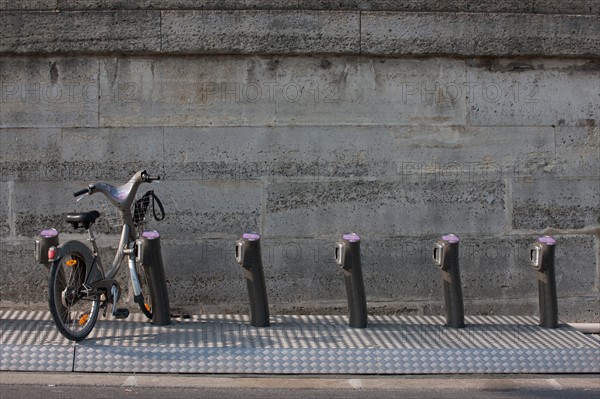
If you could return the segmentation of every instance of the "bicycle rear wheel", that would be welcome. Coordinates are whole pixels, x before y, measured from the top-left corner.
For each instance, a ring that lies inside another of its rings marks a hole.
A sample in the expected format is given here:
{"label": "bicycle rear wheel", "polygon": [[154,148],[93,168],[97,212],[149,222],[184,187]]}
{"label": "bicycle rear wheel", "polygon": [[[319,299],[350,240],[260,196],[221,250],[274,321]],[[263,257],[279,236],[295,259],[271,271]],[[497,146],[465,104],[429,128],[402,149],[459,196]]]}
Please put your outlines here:
{"label": "bicycle rear wheel", "polygon": [[152,283],[150,274],[145,271],[146,267],[139,262],[136,265],[136,269],[142,290],[142,297],[138,304],[142,312],[148,319],[152,320],[153,314],[153,306]]}
{"label": "bicycle rear wheel", "polygon": [[100,303],[98,295],[86,295],[84,291],[84,285],[86,274],[86,266],[85,255],[76,251],[72,251],[53,263],[50,271],[48,296],[50,312],[59,332],[69,340],[81,341],[91,332],[96,322],[99,313]]}

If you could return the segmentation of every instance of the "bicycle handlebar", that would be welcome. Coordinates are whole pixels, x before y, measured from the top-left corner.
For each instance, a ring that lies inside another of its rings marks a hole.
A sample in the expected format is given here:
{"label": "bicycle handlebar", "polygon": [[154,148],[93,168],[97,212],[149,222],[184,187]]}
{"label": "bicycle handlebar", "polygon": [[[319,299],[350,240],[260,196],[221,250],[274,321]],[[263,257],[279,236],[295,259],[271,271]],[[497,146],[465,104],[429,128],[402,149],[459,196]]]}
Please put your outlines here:
{"label": "bicycle handlebar", "polygon": [[89,189],[86,188],[86,189],[81,190],[74,193],[73,196],[76,197],[86,194],[89,192]]}
{"label": "bicycle handlebar", "polygon": [[154,181],[159,181],[161,180],[160,176],[153,177],[151,176],[146,175],[144,178],[144,182],[150,183]]}
{"label": "bicycle handlebar", "polygon": [[75,198],[89,193],[90,195],[99,191],[106,195],[112,203],[120,209],[128,208],[131,204],[134,196],[140,183],[148,183],[161,180],[160,176],[151,176],[144,170],[136,173],[128,182],[121,186],[117,187],[102,182],[89,185],[88,188],[80,190],[74,193]]}

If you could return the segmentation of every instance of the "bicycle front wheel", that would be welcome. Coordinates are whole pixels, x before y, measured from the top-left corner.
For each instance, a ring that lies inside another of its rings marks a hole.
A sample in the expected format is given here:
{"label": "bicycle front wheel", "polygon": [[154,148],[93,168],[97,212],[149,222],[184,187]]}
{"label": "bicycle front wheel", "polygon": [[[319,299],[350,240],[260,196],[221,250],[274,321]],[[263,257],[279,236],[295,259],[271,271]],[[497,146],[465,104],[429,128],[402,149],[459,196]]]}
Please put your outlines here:
{"label": "bicycle front wheel", "polygon": [[136,265],[136,269],[140,283],[142,291],[142,296],[138,302],[138,304],[142,312],[148,319],[152,320],[153,314],[153,306],[152,283],[151,278],[149,273],[147,273],[146,266],[142,265],[140,261]]}
{"label": "bicycle front wheel", "polygon": [[76,251],[72,251],[53,263],[50,271],[48,296],[50,312],[59,332],[69,340],[81,341],[92,331],[98,316],[100,305],[99,296],[86,294],[84,285],[86,274],[86,264],[85,255]]}

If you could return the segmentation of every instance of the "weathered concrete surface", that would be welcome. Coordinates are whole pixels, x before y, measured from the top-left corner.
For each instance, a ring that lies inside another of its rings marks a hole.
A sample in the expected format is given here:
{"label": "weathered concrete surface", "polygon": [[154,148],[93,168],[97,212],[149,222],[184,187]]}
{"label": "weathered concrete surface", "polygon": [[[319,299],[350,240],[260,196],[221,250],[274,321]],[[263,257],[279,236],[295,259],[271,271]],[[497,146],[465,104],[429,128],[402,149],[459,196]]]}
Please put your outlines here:
{"label": "weathered concrete surface", "polygon": [[361,16],[361,53],[371,55],[420,55],[449,54],[467,56],[526,56],[535,55],[558,56],[600,56],[600,45],[598,39],[600,32],[600,18],[595,16],[509,14],[451,13],[363,12]]}
{"label": "weathered concrete surface", "polygon": [[294,10],[298,9],[309,10],[366,10],[389,11],[406,11],[479,12],[536,13],[585,14],[594,15],[600,13],[600,5],[593,1],[585,0],[506,0],[491,2],[483,2],[476,0],[447,0],[442,2],[435,0],[410,0],[400,2],[396,0],[346,0],[334,1],[312,0],[291,1],[287,0],[154,0],[142,0],[134,2],[126,0],[23,0],[19,2],[11,0],[1,0],[0,6],[9,9],[46,8],[55,8],[67,10],[110,9],[191,9],[226,10],[230,9],[245,10]]}
{"label": "weathered concrete surface", "polygon": [[469,103],[467,117],[470,124],[476,125],[541,126],[595,126],[600,115],[600,62],[596,60],[574,62],[530,60],[501,60],[492,61],[486,60],[476,60],[468,62],[466,81],[471,85],[473,93],[481,97]]}
{"label": "weathered concrete surface", "polygon": [[557,127],[555,131],[556,143],[556,153],[557,171],[559,175],[567,177],[590,177],[600,179],[600,126],[589,126],[578,128]]}
{"label": "weathered concrete surface", "polygon": [[87,12],[50,12],[36,11],[30,12],[4,11],[1,18],[0,33],[2,38],[0,42],[0,53],[18,53],[22,54],[33,53],[60,53],[77,52],[84,53],[107,52],[139,52],[160,51],[160,11],[109,11]]}
{"label": "weathered concrete surface", "polygon": [[49,10],[56,9],[58,4],[58,0],[0,0],[0,10]]}
{"label": "weathered concrete surface", "polygon": [[[148,225],[163,233],[173,306],[193,310],[245,312],[248,305],[239,269],[231,259],[232,243],[243,231],[256,230],[264,234],[267,277],[274,312],[346,312],[344,290],[338,270],[331,264],[331,245],[345,229],[362,233],[365,279],[374,313],[438,314],[443,311],[439,275],[430,262],[430,243],[442,232],[453,231],[462,235],[466,306],[470,313],[501,314],[516,312],[537,313],[535,287],[521,251],[537,233],[548,232],[560,236],[561,260],[570,269],[560,280],[561,309],[572,320],[594,320],[598,299],[600,248],[597,229],[600,147],[593,87],[597,69],[589,60],[496,59],[490,62],[472,60],[341,57],[113,57],[8,57],[2,60],[2,74],[20,87],[31,87],[33,82],[93,82],[98,89],[88,106],[81,95],[74,101],[38,102],[35,94],[12,92],[3,79],[2,124],[0,135],[1,180],[0,229],[3,246],[27,245],[43,226],[69,232],[62,220],[64,212],[98,209],[103,213],[97,224],[107,249],[116,242],[115,215],[100,196],[76,204],[71,193],[93,181],[123,182],[140,167],[162,175],[165,182],[140,189],[154,189],[165,205],[168,219]],[[535,83],[540,88],[528,113],[525,97],[511,97],[516,89]],[[297,84],[304,88],[298,100],[282,90]],[[503,95],[490,101],[491,86],[500,87]],[[338,96],[333,103],[328,98],[333,83]]]}
{"label": "weathered concrete surface", "polygon": [[315,53],[342,54],[358,54],[360,50],[360,17],[358,13],[344,12],[281,11],[163,11],[161,25],[162,51],[168,53],[185,53],[228,54],[242,53],[301,54]]}
{"label": "weathered concrete surface", "polygon": [[[32,257],[33,245],[33,241],[27,242],[9,242],[2,240],[0,243],[1,254],[0,259],[0,269],[5,276],[0,283],[0,301],[4,302],[7,301],[28,304],[37,304],[41,308],[47,301],[48,272],[44,266],[36,263]],[[29,259],[29,262],[25,262],[24,259]]]}
{"label": "weathered concrete surface", "polygon": [[469,124],[487,126],[570,126],[593,127],[599,114],[600,67],[598,62],[582,60],[558,61],[500,59],[492,63],[480,60],[465,61],[437,59],[418,60],[404,59],[371,59],[339,57],[320,57],[268,59],[261,57],[218,58],[191,58],[184,64],[175,59],[146,60],[138,58],[100,61],[100,123],[104,126],[160,126],[311,125],[460,125]]}
{"label": "weathered concrete surface", "polygon": [[[421,60],[389,59],[381,60],[329,57],[288,57],[276,58],[254,57],[217,57],[192,57],[183,62],[178,58],[147,59],[143,58],[111,59],[103,60],[100,66],[100,108],[99,121],[102,126],[251,126],[296,125],[394,125],[401,124],[438,125],[465,124],[466,102],[460,85],[465,82],[464,61],[439,59]],[[121,93],[116,100],[114,93]]]}
{"label": "weathered concrete surface", "polygon": [[[70,234],[62,219],[65,212],[98,209],[103,213],[97,224],[102,253],[109,259],[117,239],[114,214],[97,195],[76,204],[71,193],[98,179],[119,184],[141,167],[162,175],[165,181],[139,190],[154,189],[165,205],[168,219],[147,225],[161,231],[169,290],[174,308],[199,312],[246,312],[248,307],[242,271],[233,260],[233,243],[244,230],[262,232],[265,273],[273,313],[347,313],[343,280],[333,261],[333,245],[344,230],[354,230],[363,236],[362,252],[369,307],[373,313],[442,314],[443,302],[439,272],[431,260],[431,244],[440,234],[451,231],[460,235],[465,304],[467,314],[537,314],[535,283],[525,247],[539,234],[550,233],[558,237],[557,274],[561,320],[597,321],[600,316],[600,188],[598,3],[577,1],[499,1],[489,5],[473,1],[297,1],[208,1],[32,0],[13,5],[1,1],[0,86],[0,271],[0,304],[46,308],[46,273],[33,261],[33,238],[42,227],[58,227],[64,242]],[[432,36],[430,30],[443,30],[444,36]]]}
{"label": "weathered concrete surface", "polygon": [[532,181],[521,181],[513,183],[513,218],[512,222],[515,229],[579,229],[597,227],[600,223],[600,183],[598,178],[580,179],[549,179],[545,178]]}
{"label": "weathered concrete surface", "polygon": [[0,176],[1,181],[6,182],[47,180],[54,181],[61,179],[62,143],[60,129],[47,128],[43,129],[2,129],[0,136],[0,168],[2,172]]}
{"label": "weathered concrete surface", "polygon": [[574,14],[579,14],[600,15],[600,4],[597,2],[591,2],[584,0],[535,0],[535,12],[540,13]]}
{"label": "weathered concrete surface", "polygon": [[373,235],[383,231],[391,235],[405,235],[434,233],[443,230],[445,226],[452,226],[457,231],[468,233],[500,234],[505,228],[505,186],[503,181],[487,180],[483,181],[463,182],[390,183],[358,181],[317,183],[273,183],[267,186],[265,234],[277,236],[295,236],[330,235],[340,231],[359,231],[366,235]]}
{"label": "weathered concrete surface", "polygon": [[260,183],[239,181],[234,182],[212,181],[196,181],[192,177],[189,181],[184,179],[174,182],[163,182],[160,187],[156,187],[156,194],[163,199],[170,212],[168,219],[157,225],[166,237],[174,237],[183,236],[188,238],[195,237],[232,235],[240,232],[261,230],[262,187]]}
{"label": "weathered concrete surface", "polygon": [[[451,182],[502,179],[520,179],[545,176],[555,176],[559,173],[555,158],[555,130],[542,127],[524,127],[517,129],[510,127],[424,126],[356,126],[350,127],[328,126],[311,127],[290,126],[281,127],[165,128],[165,174],[174,180],[192,175],[199,179],[319,182],[344,179],[351,180],[370,179],[422,183],[441,181]],[[564,128],[561,134],[579,140],[568,145],[560,143],[561,152],[585,152],[593,155],[584,128]],[[571,159],[562,157],[561,168],[570,170],[567,176],[588,176],[597,161],[591,156],[581,160],[580,165],[568,163]],[[551,165],[547,170],[541,170],[538,165]]]}
{"label": "weathered concrete surface", "polygon": [[507,13],[503,12],[421,12],[288,9],[184,10],[171,9],[115,10],[108,5],[108,10],[54,11],[7,10],[2,13],[0,28],[0,53],[20,54],[99,53],[236,54],[333,54],[381,56],[413,55],[492,56],[543,56],[600,57],[600,15]]}
{"label": "weathered concrete surface", "polygon": [[[143,165],[151,174],[159,174],[162,170],[162,150],[164,138],[162,128],[158,127],[139,129],[63,129],[61,135],[62,139],[61,154],[61,176],[63,180],[74,181],[89,181],[110,180],[114,182],[125,182]],[[89,151],[90,147],[94,151]]]}
{"label": "weathered concrete surface", "polygon": [[59,228],[64,225],[64,214],[68,212],[82,211],[88,211],[99,207],[99,203],[95,200],[88,209],[82,209],[81,205],[76,203],[71,193],[86,186],[82,183],[64,182],[21,182],[15,183],[10,204],[14,226],[11,226],[16,236],[23,236],[34,237],[41,230],[40,226]]}
{"label": "weathered concrete surface", "polygon": [[3,57],[0,61],[1,104],[0,111],[0,127],[40,127],[44,128],[59,127],[79,127],[98,126],[98,60],[78,57],[50,58],[21,58]]}
{"label": "weathered concrete surface", "polygon": [[[245,180],[316,182],[345,179],[372,179],[418,183],[437,182],[463,182],[507,179],[517,181],[545,178],[598,177],[598,129],[578,127],[549,128],[545,127],[491,127],[443,126],[406,127],[398,126],[311,127],[290,126],[284,127],[151,128],[51,129],[4,129],[0,141],[3,173],[1,177],[3,181],[88,181],[102,179],[119,182],[129,177],[142,163],[149,171],[158,171],[170,180],[184,179],[234,181]],[[85,157],[73,155],[88,153]]]}
{"label": "weathered concrete surface", "polygon": [[12,224],[10,219],[11,217],[12,209],[10,208],[11,204],[11,200],[13,183],[0,182],[0,237],[8,237],[11,233],[10,229]]}

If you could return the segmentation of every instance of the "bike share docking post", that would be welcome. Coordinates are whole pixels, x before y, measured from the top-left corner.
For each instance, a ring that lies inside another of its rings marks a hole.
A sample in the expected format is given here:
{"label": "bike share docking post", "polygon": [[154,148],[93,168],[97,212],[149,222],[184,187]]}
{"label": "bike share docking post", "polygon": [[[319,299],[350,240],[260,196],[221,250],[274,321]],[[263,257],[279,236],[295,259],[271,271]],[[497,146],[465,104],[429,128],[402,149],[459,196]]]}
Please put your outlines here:
{"label": "bike share docking post", "polygon": [[546,235],[538,238],[534,244],[530,245],[529,250],[530,262],[535,271],[538,284],[539,310],[539,322],[540,326],[548,328],[557,328],[559,324],[558,319],[557,293],[555,275],[555,252],[556,242],[554,238]]}
{"label": "bike share docking post", "polygon": [[59,246],[59,232],[55,229],[51,228],[49,229],[45,229],[41,231],[35,241],[35,257],[39,264],[43,264],[49,267],[52,261],[49,257],[49,250],[53,249],[54,252],[50,251],[53,258],[56,254],[57,249]]}
{"label": "bike share docking post", "polygon": [[250,316],[251,320],[250,324],[255,327],[265,327],[270,326],[270,320],[267,294],[262,263],[262,259],[260,241],[260,235],[256,233],[244,233],[240,240],[236,241],[235,246],[235,256],[236,262],[242,266],[245,274],[250,305]]}
{"label": "bike share docking post", "polygon": [[160,235],[158,231],[153,230],[143,232],[137,244],[138,248],[138,261],[140,261],[146,275],[149,279],[150,287],[152,293],[151,297],[152,303],[150,304],[152,311],[152,324],[161,326],[170,324],[171,322],[169,299],[164,270],[160,242]]}
{"label": "bike share docking post", "polygon": [[433,250],[433,258],[436,264],[441,270],[444,289],[446,321],[446,325],[455,328],[462,328],[465,326],[464,319],[464,311],[460,273],[459,264],[459,237],[453,234],[443,235],[434,245]]}
{"label": "bike share docking post", "polygon": [[350,233],[342,235],[342,240],[337,243],[335,250],[335,260],[338,266],[340,266],[343,272],[346,288],[349,311],[349,326],[356,328],[367,328],[367,323],[368,311],[361,265],[360,250],[360,237],[354,233]]}

